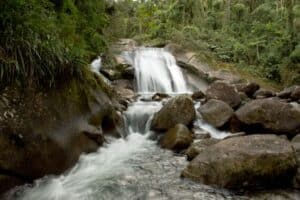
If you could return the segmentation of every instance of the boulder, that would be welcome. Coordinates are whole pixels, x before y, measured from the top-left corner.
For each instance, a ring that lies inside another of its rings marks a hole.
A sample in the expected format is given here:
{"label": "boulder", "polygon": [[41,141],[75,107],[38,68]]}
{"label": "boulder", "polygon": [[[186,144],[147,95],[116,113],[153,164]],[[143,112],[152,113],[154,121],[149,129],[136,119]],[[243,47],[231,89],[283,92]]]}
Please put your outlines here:
{"label": "boulder", "polygon": [[204,120],[210,124],[218,128],[223,126],[224,124],[228,122],[231,117],[233,116],[234,112],[234,111],[229,105],[224,102],[219,100],[212,99],[207,102],[207,103],[203,105],[199,108],[199,112],[200,112]]}
{"label": "boulder", "polygon": [[197,100],[205,98],[205,94],[201,91],[196,91],[198,92],[194,92],[191,97],[192,97],[193,100]]}
{"label": "boulder", "polygon": [[300,99],[300,86],[298,86],[298,88],[297,86],[291,94],[291,98],[296,101],[299,101]]}
{"label": "boulder", "polygon": [[132,81],[125,79],[119,79],[114,81],[113,80],[112,84],[117,87],[128,89],[132,90],[134,89]]}
{"label": "boulder", "polygon": [[278,93],[277,94],[278,97],[280,98],[287,99],[291,98],[291,96],[294,91],[297,87],[300,87],[300,86],[293,86],[286,88],[282,91]]}
{"label": "boulder", "polygon": [[300,129],[300,105],[295,103],[286,103],[281,101],[277,99],[262,99],[258,100],[254,100],[247,103],[236,111],[236,116],[238,121],[242,122],[243,125],[247,125],[248,129],[255,128],[268,130],[277,133],[285,133],[289,135],[295,135]]}
{"label": "boulder", "polygon": [[153,95],[151,99],[154,101],[160,101],[166,98],[167,98],[171,97],[167,94],[161,93],[157,93]]}
{"label": "boulder", "polygon": [[135,76],[135,71],[134,67],[130,66],[126,66],[123,70],[122,68],[121,74],[122,78],[126,79],[133,80]]}
{"label": "boulder", "polygon": [[241,83],[243,84],[236,84],[235,86],[237,90],[237,91],[245,93],[249,98],[252,98],[255,92],[260,89],[260,88],[259,84],[258,84],[254,82],[250,82],[252,83],[245,84]]}
{"label": "boulder", "polygon": [[292,140],[291,143],[296,153],[298,165],[298,169],[295,177],[294,178],[293,184],[294,188],[300,189],[300,134],[296,135]]}
{"label": "boulder", "polygon": [[133,67],[129,64],[119,64],[115,66],[105,66],[101,67],[100,71],[105,77],[111,81],[114,81],[120,79],[124,79],[133,80],[135,75],[135,71]]}
{"label": "boulder", "polygon": [[211,99],[215,99],[223,101],[229,105],[234,108],[238,107],[240,105],[241,101],[240,97],[238,93],[235,89],[234,87],[227,83],[223,82],[215,82],[209,86],[206,92],[206,97],[208,100]]}
{"label": "boulder", "polygon": [[247,102],[251,100],[244,92],[240,92],[238,93],[242,102],[243,105],[246,101]]}
{"label": "boulder", "polygon": [[196,117],[196,113],[193,102],[191,98],[185,95],[181,95],[183,96],[178,96],[171,99],[165,104],[159,112],[155,113],[153,119],[151,123],[151,130],[160,131],[165,131],[171,128],[180,123],[185,125],[187,126],[191,125],[194,120]]}
{"label": "boulder", "polygon": [[130,101],[132,101],[136,96],[133,90],[119,87],[116,87],[115,89],[118,96],[122,99],[126,99]]}
{"label": "boulder", "polygon": [[180,151],[189,147],[189,146],[193,141],[193,136],[192,134],[186,126],[182,124],[177,124],[176,126],[168,130],[167,132],[162,138],[160,142],[160,145],[164,148],[170,149],[176,151]]}
{"label": "boulder", "polygon": [[207,138],[209,139],[203,139],[199,141],[195,142],[189,147],[185,153],[187,156],[187,160],[191,161],[193,159],[199,154],[203,151],[210,146],[215,144],[219,142],[220,140],[212,138]]}
{"label": "boulder", "polygon": [[276,94],[272,91],[267,90],[263,89],[260,89],[253,94],[255,95],[253,95],[255,99],[261,99],[265,98],[274,97]]}
{"label": "boulder", "polygon": [[203,150],[197,157],[192,160],[182,173],[182,176],[204,184],[221,186],[220,187],[236,189],[243,188],[248,188],[266,186],[281,185],[286,186],[287,183],[290,183],[297,170],[297,165],[295,153],[291,145],[287,140],[279,138],[275,135],[252,135],[248,136],[236,137],[224,140]]}
{"label": "boulder", "polygon": [[121,74],[117,71],[114,69],[108,68],[104,68],[104,67],[100,69],[101,74],[105,75],[103,76],[105,77],[109,80],[112,81],[116,80],[121,79]]}
{"label": "boulder", "polygon": [[[291,142],[294,148],[297,155],[297,156],[299,163],[300,164],[300,134],[296,135],[291,141]],[[299,168],[300,166],[299,164]]]}

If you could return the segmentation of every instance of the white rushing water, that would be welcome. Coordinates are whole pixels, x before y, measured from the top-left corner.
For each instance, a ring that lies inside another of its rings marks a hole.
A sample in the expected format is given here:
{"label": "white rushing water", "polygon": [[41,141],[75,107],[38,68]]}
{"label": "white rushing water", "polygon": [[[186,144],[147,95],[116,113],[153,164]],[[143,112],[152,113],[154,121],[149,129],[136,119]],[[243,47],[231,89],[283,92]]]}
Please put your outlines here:
{"label": "white rushing water", "polygon": [[142,94],[157,93],[157,92],[170,94],[175,93],[188,93],[187,85],[181,70],[177,65],[174,56],[165,50],[160,48],[139,48],[132,53],[130,59],[127,54],[127,60],[132,63],[135,69],[135,74],[137,86],[138,93]]}
{"label": "white rushing water", "polygon": [[102,59],[99,55],[99,57],[93,61],[90,65],[91,67],[91,71],[99,75],[100,75],[100,70],[102,66]]}
{"label": "white rushing water", "polygon": [[126,140],[122,139],[114,140],[112,143],[101,149],[97,152],[86,155],[82,155],[76,166],[64,175],[56,177],[46,177],[36,182],[33,188],[29,187],[25,187],[19,194],[15,194],[17,199],[24,200],[67,200],[104,199],[106,198],[101,198],[101,191],[106,189],[111,183],[111,181],[116,180],[124,174],[132,174],[132,169],[128,161],[130,157],[135,157],[150,150],[154,145],[151,141],[147,139],[147,136],[136,133],[131,133]]}
{"label": "white rushing water", "polygon": [[[137,101],[129,106],[128,110],[124,113],[127,130],[129,134],[127,138],[114,139],[94,153],[82,155],[76,165],[66,173],[60,176],[49,176],[36,181],[33,185],[29,185],[21,187],[10,192],[7,197],[8,200],[113,200],[173,199],[225,199],[227,196],[232,197],[232,195],[226,191],[216,190],[206,186],[180,179],[180,173],[187,164],[184,156],[175,156],[169,151],[159,148],[155,142],[147,138],[150,136],[149,123],[154,113],[158,111],[162,106],[162,102],[147,102]],[[151,49],[142,48],[135,51],[132,58],[134,63],[138,92],[142,94],[146,94],[160,92],[172,94],[179,94],[189,92],[183,75],[180,69],[176,64],[175,58],[169,53],[162,49],[149,48]],[[208,125],[200,119],[196,123],[199,127],[209,132],[213,137],[222,138],[226,136],[226,133],[222,133]],[[101,59],[100,57],[91,64],[92,71],[99,74],[101,65]],[[196,104],[197,109],[201,104]]]}

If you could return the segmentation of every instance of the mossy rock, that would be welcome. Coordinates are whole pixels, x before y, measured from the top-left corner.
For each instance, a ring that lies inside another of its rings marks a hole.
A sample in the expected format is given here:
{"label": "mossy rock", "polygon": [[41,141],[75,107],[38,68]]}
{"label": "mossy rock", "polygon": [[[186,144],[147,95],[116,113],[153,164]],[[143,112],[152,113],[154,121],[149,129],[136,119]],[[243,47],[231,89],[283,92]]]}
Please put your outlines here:
{"label": "mossy rock", "polygon": [[177,124],[177,125],[167,131],[167,132],[163,137],[160,142],[161,146],[164,148],[170,149],[176,151],[180,151],[189,147],[189,145],[193,142],[193,138],[192,134],[186,126],[182,124]]}
{"label": "mossy rock", "polygon": [[[88,71],[83,71],[83,80],[73,79],[67,80],[50,89],[9,87],[1,92],[0,97],[5,95],[7,100],[6,104],[0,104],[0,109],[1,113],[11,112],[15,114],[1,118],[0,123],[0,167],[2,170],[2,176],[9,176],[13,175],[14,178],[27,181],[31,181],[49,174],[59,174],[74,165],[78,159],[81,153],[96,151],[103,142],[103,133],[116,131],[118,120],[117,115],[112,102],[115,96],[114,91],[99,78]],[[12,187],[20,183],[16,181],[6,183],[1,181],[10,180],[4,178],[0,180],[0,185],[7,184]]]}
{"label": "mossy rock", "polygon": [[260,187],[280,186],[278,185],[286,186],[291,183],[297,169],[297,162],[294,150],[290,143],[286,140],[273,135],[252,135],[250,136],[237,137],[224,140],[203,150],[182,172],[182,176],[209,185],[216,185],[221,187],[234,189]]}

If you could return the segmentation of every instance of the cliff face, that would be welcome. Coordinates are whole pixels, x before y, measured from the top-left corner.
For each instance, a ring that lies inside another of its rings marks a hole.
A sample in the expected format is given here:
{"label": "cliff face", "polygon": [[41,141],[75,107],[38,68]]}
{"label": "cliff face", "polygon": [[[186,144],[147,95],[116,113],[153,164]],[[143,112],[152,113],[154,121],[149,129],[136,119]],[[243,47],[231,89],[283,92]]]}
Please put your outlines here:
{"label": "cliff face", "polygon": [[58,86],[48,90],[33,88],[8,87],[0,91],[0,194],[13,187],[27,182],[31,182],[36,179],[48,174],[57,174],[61,173],[75,164],[82,152],[91,152],[96,150],[104,141],[104,135],[106,132],[117,134],[117,127],[119,119],[112,103],[114,91],[98,77],[86,72],[84,76],[84,81],[72,80],[65,81]]}

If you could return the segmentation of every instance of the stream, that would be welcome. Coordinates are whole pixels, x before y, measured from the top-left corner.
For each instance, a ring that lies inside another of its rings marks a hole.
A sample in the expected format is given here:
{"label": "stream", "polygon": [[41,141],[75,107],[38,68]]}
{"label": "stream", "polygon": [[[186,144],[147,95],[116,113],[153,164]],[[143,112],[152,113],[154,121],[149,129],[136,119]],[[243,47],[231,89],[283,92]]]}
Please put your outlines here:
{"label": "stream", "polygon": [[[6,199],[21,200],[65,200],[69,199],[76,200],[141,200],[147,199],[152,200],[170,200],[227,199],[251,199],[248,195],[235,193],[225,190],[211,187],[180,178],[181,172],[187,164],[185,156],[176,154],[168,150],[162,149],[157,145],[156,141],[149,139],[152,133],[149,128],[152,116],[156,112],[162,107],[162,102],[146,101],[139,100],[144,98],[148,98],[158,92],[167,93],[173,96],[181,94],[193,92],[187,83],[181,70],[176,64],[175,58],[169,53],[162,49],[148,48],[140,48],[133,52],[125,52],[124,56],[128,61],[132,63],[135,69],[136,85],[136,92],[141,96],[138,100],[130,105],[128,109],[124,114],[127,131],[130,134],[125,138],[115,139],[109,138],[107,143],[96,152],[88,154],[83,154],[76,165],[71,169],[62,175],[58,176],[48,176],[36,181],[31,185],[27,185],[19,187],[13,190],[7,195]],[[212,137],[219,138],[225,138],[230,133],[220,132],[204,122],[200,118],[195,122],[195,126],[209,132]],[[101,59],[94,63],[94,70],[99,71]],[[195,103],[195,107],[199,107],[200,103]]]}

